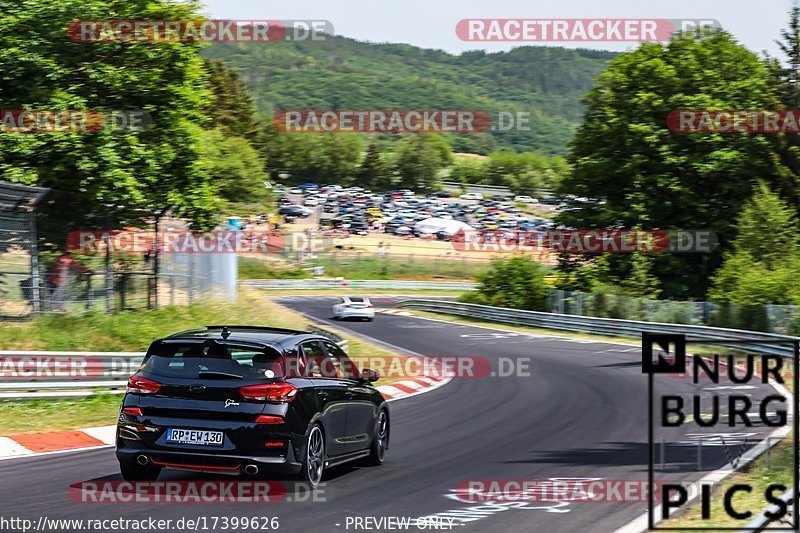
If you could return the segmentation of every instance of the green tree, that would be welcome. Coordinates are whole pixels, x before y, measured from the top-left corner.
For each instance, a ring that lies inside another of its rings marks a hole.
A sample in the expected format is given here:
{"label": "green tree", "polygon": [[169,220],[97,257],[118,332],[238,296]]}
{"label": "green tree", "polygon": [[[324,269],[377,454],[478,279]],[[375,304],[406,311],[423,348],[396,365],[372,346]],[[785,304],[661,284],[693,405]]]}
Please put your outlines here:
{"label": "green tree", "polygon": [[781,31],[781,39],[777,43],[782,52],[786,55],[788,62],[787,68],[782,69],[781,75],[783,83],[783,103],[790,109],[800,109],[800,6],[794,6],[790,12],[789,28]]}
{"label": "green tree", "polygon": [[545,311],[547,288],[544,278],[546,272],[542,265],[530,258],[523,255],[518,255],[511,258],[493,260],[488,270],[478,276],[479,287],[474,293],[468,293],[465,301],[503,307],[540,311]]}
{"label": "green tree", "polygon": [[652,274],[653,266],[653,257],[642,253],[631,253],[630,269],[626,276],[619,282],[623,294],[629,296],[643,298],[658,298],[661,291],[659,287],[660,283],[657,277]]}
{"label": "green tree", "polygon": [[356,177],[356,182],[358,186],[380,191],[392,189],[392,179],[391,172],[383,159],[380,140],[372,139],[367,147],[365,156],[359,167]]}
{"label": "green tree", "polygon": [[315,139],[317,148],[313,153],[313,157],[309,162],[309,166],[314,165],[306,172],[310,174],[317,170],[315,177],[319,181],[323,181],[327,183],[342,183],[347,184],[352,182],[356,176],[363,149],[363,136],[352,133],[334,133],[332,134],[316,134]]}
{"label": "green tree", "polygon": [[454,162],[449,171],[448,179],[463,184],[479,184],[485,175],[485,159],[462,156],[454,159]]}
{"label": "green tree", "polygon": [[490,155],[485,166],[485,171],[479,183],[506,186],[515,194],[538,196],[543,189],[551,189],[559,183],[561,178],[568,170],[568,166],[562,157],[549,158],[546,154],[539,152],[530,152],[518,153],[508,149],[501,149]]}
{"label": "green tree", "polygon": [[204,113],[211,98],[206,88],[206,74],[197,43],[148,43],[126,44],[110,42],[78,43],[68,39],[67,25],[75,19],[97,20],[110,18],[167,20],[200,18],[196,2],[176,3],[160,0],[0,0],[0,66],[4,78],[0,86],[0,98],[4,109],[123,110],[147,110],[153,122],[145,130],[104,130],[93,133],[65,133],[5,134],[0,137],[0,179],[50,187],[69,196],[69,201],[57,204],[64,197],[54,193],[42,214],[42,231],[52,242],[60,242],[71,228],[89,225],[96,226],[108,211],[115,224],[140,224],[144,210],[165,211],[190,218],[196,225],[212,225],[217,208],[215,188],[205,171],[206,163],[200,158],[200,137],[208,121]]}
{"label": "green tree", "polygon": [[408,136],[400,145],[397,151],[395,165],[401,187],[423,191],[438,190],[439,178],[439,173],[452,162],[452,156],[449,145],[442,135],[430,134],[414,134]]}
{"label": "green tree", "polygon": [[781,304],[800,302],[800,292],[796,280],[796,273],[800,264],[800,255],[796,211],[763,183],[757,187],[751,200],[746,203],[739,218],[737,236],[733,244],[733,250],[727,254],[723,265],[715,275],[710,295],[715,300],[746,304],[776,303]]}
{"label": "green tree", "polygon": [[[666,126],[666,116],[674,109],[773,109],[779,102],[777,90],[770,80],[769,66],[723,31],[704,28],[694,32],[681,33],[665,44],[645,43],[635,51],[618,56],[598,78],[596,86],[585,99],[588,110],[572,144],[568,160],[573,170],[560,183],[560,193],[570,196],[567,207],[558,217],[559,223],[576,228],[705,229],[715,231],[723,245],[735,236],[735,220],[759,176],[772,183],[783,182],[791,171],[781,163],[771,140],[762,135],[686,134],[671,132]],[[722,261],[720,251],[710,254],[662,254],[652,260],[652,274],[662,281],[663,296],[679,298],[702,297],[707,291],[710,276]],[[618,253],[609,260],[608,277],[617,279],[629,272],[632,258]]]}
{"label": "green tree", "polygon": [[278,131],[272,123],[267,123],[263,128],[261,142],[261,152],[266,161],[266,168],[270,174],[276,176],[282,173],[289,174],[294,182],[308,181],[344,184],[352,182],[357,173],[364,142],[363,135],[352,133],[306,133]]}
{"label": "green tree", "polygon": [[242,80],[238,70],[229,67],[222,61],[207,61],[206,65],[209,72],[208,84],[212,94],[212,100],[206,111],[213,125],[227,133],[255,141],[259,133],[258,124],[255,118],[255,108],[246,86]]}
{"label": "green tree", "polygon": [[[772,59],[768,61],[772,77],[772,83],[777,87],[782,103],[781,107],[794,110],[800,109],[800,7],[796,6],[791,9],[789,17],[789,27],[781,32],[781,40],[777,42],[781,51],[785,54],[786,66],[782,66],[779,61]],[[800,206],[800,140],[795,132],[786,134],[774,134],[769,136],[781,161],[791,169],[791,173],[786,173],[782,181],[774,184],[775,189],[783,197],[788,199],[794,204]]]}
{"label": "green tree", "polygon": [[248,140],[242,137],[228,135],[220,129],[213,129],[205,132],[201,135],[202,156],[208,163],[208,175],[213,181],[220,196],[230,201],[254,203],[267,200],[271,195],[263,183],[270,178],[263,169],[261,156]]}

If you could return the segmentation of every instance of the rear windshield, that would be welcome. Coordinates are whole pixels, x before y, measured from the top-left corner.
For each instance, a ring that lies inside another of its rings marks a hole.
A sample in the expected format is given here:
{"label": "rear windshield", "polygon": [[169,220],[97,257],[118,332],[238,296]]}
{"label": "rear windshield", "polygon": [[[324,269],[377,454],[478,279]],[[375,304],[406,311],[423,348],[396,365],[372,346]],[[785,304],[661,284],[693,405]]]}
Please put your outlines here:
{"label": "rear windshield", "polygon": [[349,297],[350,301],[354,303],[363,303],[363,301],[364,301],[362,297]]}
{"label": "rear windshield", "polygon": [[214,342],[196,343],[180,343],[162,342],[151,347],[142,369],[153,374],[171,377],[207,379],[244,379],[284,377],[285,357],[275,348],[257,349],[251,347],[232,345]]}

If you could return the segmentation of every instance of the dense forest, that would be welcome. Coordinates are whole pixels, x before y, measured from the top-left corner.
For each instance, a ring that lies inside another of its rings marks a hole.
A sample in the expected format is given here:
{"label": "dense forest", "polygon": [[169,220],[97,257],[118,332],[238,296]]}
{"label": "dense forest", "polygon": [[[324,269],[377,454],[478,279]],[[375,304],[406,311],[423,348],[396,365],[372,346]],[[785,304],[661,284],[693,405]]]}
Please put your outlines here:
{"label": "dense forest", "polygon": [[454,135],[448,137],[454,151],[488,154],[498,148],[563,155],[584,111],[580,99],[591,89],[594,77],[602,71],[616,54],[603,51],[573,50],[551,47],[520,47],[509,52],[489,53],[473,51],[454,56],[440,50],[424,49],[404,44],[379,44],[362,42],[339,36],[327,36],[325,40],[270,43],[218,43],[202,51],[206,58],[224,60],[227,65],[239,70],[254,100],[257,112],[263,116],[269,116],[279,109],[469,109],[531,113],[531,131],[517,131]]}

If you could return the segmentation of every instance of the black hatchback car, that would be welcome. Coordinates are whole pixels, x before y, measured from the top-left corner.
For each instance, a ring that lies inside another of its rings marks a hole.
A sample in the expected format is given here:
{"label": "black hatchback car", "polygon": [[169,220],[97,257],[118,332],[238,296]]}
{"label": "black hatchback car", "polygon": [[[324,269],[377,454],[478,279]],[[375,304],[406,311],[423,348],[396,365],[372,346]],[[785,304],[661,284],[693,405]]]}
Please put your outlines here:
{"label": "black hatchback car", "polygon": [[355,460],[374,465],[382,464],[390,440],[389,412],[385,399],[372,384],[378,379],[376,371],[359,371],[341,347],[324,337],[304,332],[263,327],[209,326],[202,330],[185,331],[152,342],[139,370],[129,380],[118,421],[116,453],[125,480],[155,480],[163,468],[251,476],[269,472],[297,474],[310,485],[318,485],[326,468]]}

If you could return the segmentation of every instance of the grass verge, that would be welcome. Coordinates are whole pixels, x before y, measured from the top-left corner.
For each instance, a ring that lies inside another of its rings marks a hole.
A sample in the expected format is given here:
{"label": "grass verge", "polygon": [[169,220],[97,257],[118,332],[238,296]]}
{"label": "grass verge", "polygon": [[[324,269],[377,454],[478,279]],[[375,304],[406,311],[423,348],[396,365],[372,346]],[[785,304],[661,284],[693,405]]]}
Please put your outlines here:
{"label": "grass verge", "polygon": [[[390,255],[380,256],[342,252],[334,254],[323,254],[312,264],[325,267],[325,277],[344,277],[348,279],[403,280],[470,280],[488,269],[489,263],[485,261],[472,261],[444,256],[424,257],[402,256],[394,257]],[[272,261],[268,261],[251,257],[240,257],[238,270],[240,279],[292,279],[312,277],[312,268],[292,267]]]}

